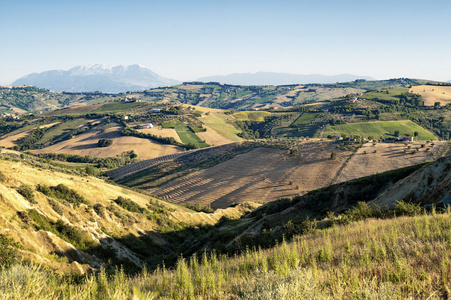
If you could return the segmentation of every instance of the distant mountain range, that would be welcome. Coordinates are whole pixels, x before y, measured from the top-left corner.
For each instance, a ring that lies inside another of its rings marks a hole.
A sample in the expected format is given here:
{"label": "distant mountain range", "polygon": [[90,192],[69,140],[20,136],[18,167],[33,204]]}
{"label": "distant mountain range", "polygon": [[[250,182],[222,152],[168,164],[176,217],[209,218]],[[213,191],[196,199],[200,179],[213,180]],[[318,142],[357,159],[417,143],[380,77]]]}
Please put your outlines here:
{"label": "distant mountain range", "polygon": [[228,75],[219,75],[199,78],[197,81],[206,82],[217,82],[225,84],[242,85],[280,85],[297,84],[318,83],[323,84],[327,83],[346,82],[352,81],[359,79],[373,80],[375,79],[368,76],[361,76],[349,74],[333,75],[327,75],[315,74],[305,75],[285,73],[263,72],[258,72],[256,73],[236,73]]}
{"label": "distant mountain range", "polygon": [[115,93],[131,91],[136,91],[159,87],[170,86],[181,83],[178,81],[162,77],[148,69],[139,65],[120,66],[109,66],[101,64],[94,65],[89,65],[77,66],[66,71],[62,70],[53,70],[40,73],[33,73],[25,76],[13,82],[12,86],[31,85],[47,89],[58,92],[66,91],[67,92],[81,92],[98,91],[110,93]]}

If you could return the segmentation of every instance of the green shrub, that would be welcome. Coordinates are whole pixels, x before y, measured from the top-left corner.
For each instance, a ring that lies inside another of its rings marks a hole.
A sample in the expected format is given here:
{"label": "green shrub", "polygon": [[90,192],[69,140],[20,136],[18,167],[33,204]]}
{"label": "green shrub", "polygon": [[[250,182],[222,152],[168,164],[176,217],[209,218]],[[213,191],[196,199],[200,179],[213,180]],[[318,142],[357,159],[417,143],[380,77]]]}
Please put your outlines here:
{"label": "green shrub", "polygon": [[52,207],[54,211],[60,215],[64,215],[62,214],[64,213],[62,207],[54,200],[50,198],[48,200],[49,203]]}
{"label": "green shrub", "polygon": [[114,200],[116,204],[117,204],[123,208],[131,212],[133,212],[141,214],[145,214],[147,211],[146,209],[141,207],[130,199],[122,197],[123,196],[117,196],[119,197],[115,200]]}
{"label": "green shrub", "polygon": [[6,181],[6,177],[0,170],[0,182],[2,182]]}
{"label": "green shrub", "polygon": [[109,139],[102,139],[98,140],[98,146],[101,147],[107,147],[113,144],[113,140]]}
{"label": "green shrub", "polygon": [[48,186],[39,184],[37,187],[37,190],[42,193],[49,197],[52,197],[67,201],[67,202],[72,203],[77,207],[82,203],[88,205],[90,203],[86,201],[83,196],[79,195],[75,190],[69,188],[63,184],[58,184],[57,186],[53,186],[49,187]]}
{"label": "green shrub", "polygon": [[35,204],[37,203],[34,196],[34,192],[32,187],[28,185],[21,185],[17,190],[23,197],[27,199],[30,203]]}
{"label": "green shrub", "polygon": [[20,248],[19,244],[15,243],[13,239],[8,237],[4,234],[0,234],[0,267],[4,267],[7,268],[13,264],[17,255],[17,248]]}
{"label": "green shrub", "polygon": [[102,204],[98,203],[93,206],[93,208],[94,210],[98,216],[103,217],[105,216],[105,208]]}

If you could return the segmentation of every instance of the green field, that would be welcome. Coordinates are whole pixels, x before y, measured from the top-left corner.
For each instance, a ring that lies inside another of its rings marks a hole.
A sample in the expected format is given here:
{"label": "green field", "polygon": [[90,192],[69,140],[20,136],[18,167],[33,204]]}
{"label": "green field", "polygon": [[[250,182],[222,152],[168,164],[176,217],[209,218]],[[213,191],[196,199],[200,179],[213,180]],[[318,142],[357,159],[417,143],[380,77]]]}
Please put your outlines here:
{"label": "green field", "polygon": [[198,119],[202,121],[202,122],[226,138],[235,141],[240,141],[244,139],[236,135],[241,132],[232,125],[229,121],[234,118],[225,114],[219,113],[211,113],[208,115],[204,115]]}
{"label": "green field", "polygon": [[173,121],[168,121],[170,122],[165,122],[161,123],[162,128],[175,128],[175,122]]}
{"label": "green field", "polygon": [[138,102],[110,102],[92,111],[94,113],[104,113],[121,112],[125,112],[132,109],[142,105],[146,103]]}
{"label": "green field", "polygon": [[256,121],[260,122],[265,120],[263,119],[268,116],[272,116],[270,112],[262,111],[240,111],[233,114],[233,115],[237,120],[242,121]]}
{"label": "green field", "polygon": [[392,88],[394,89],[390,89],[378,91],[374,91],[368,92],[361,96],[361,98],[369,100],[373,100],[378,99],[382,100],[395,101],[399,101],[399,97],[402,93],[406,93],[410,90],[407,88]]}
{"label": "green field", "polygon": [[182,122],[177,120],[178,121],[174,121],[175,125],[175,129],[181,140],[184,144],[192,144],[196,145],[200,148],[208,147],[209,145],[203,141],[194,133]]}
{"label": "green field", "polygon": [[377,139],[381,137],[394,137],[395,131],[399,131],[401,137],[402,136],[408,134],[413,135],[416,130],[419,134],[416,140],[438,140],[434,135],[415,123],[407,120],[408,121],[398,121],[376,122],[354,123],[332,126],[328,126],[325,130],[323,136],[331,135],[336,136],[346,135],[349,136],[359,135],[365,137],[372,136]]}
{"label": "green field", "polygon": [[320,113],[304,113],[298,117],[291,125],[291,127],[301,127],[309,125],[314,121],[319,114]]}

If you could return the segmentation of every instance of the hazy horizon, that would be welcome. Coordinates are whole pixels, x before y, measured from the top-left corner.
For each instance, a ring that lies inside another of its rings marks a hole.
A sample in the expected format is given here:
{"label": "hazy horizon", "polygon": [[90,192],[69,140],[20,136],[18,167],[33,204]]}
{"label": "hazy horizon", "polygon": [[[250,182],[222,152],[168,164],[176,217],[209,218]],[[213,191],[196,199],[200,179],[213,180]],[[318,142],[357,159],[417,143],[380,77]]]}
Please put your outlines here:
{"label": "hazy horizon", "polygon": [[451,80],[451,42],[445,37],[451,21],[448,16],[451,3],[443,1],[389,1],[365,2],[354,0],[292,1],[287,0],[262,2],[253,0],[218,2],[201,0],[188,2],[179,0],[157,1],[134,0],[125,2],[117,1],[26,1],[20,0],[0,3],[0,9],[5,13],[0,20],[2,45],[0,49],[0,85],[7,85],[27,74],[59,69],[66,70],[76,66],[93,64],[124,65],[141,64],[161,76],[181,81],[192,81],[202,77],[240,73],[273,72],[279,73],[336,75],[341,74],[351,74],[383,79],[404,77],[446,81]]}

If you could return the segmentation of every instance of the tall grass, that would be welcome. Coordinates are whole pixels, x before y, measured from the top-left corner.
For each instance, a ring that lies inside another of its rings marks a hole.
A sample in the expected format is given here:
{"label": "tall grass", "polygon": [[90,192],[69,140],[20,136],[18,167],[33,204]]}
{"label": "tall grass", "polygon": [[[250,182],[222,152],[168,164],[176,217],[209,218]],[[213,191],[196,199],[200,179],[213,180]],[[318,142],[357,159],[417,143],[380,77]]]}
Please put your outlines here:
{"label": "tall grass", "polygon": [[346,299],[354,298],[379,299],[404,299],[409,298],[428,299],[447,298],[450,291],[451,266],[450,262],[451,238],[451,213],[433,213],[387,219],[367,219],[344,225],[336,225],[298,237],[289,243],[284,241],[270,250],[250,249],[234,257],[218,256],[213,252],[187,258],[180,257],[174,269],[167,269],[163,266],[152,272],[145,270],[136,276],[127,276],[121,269],[107,275],[103,269],[98,275],[88,275],[77,281],[67,277],[59,277],[37,267],[16,265],[0,272],[0,291],[4,299],[148,299],[156,298],[163,299]]}

